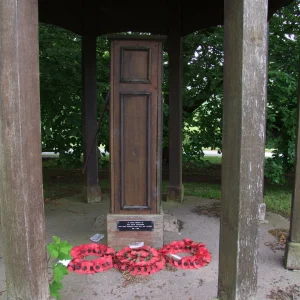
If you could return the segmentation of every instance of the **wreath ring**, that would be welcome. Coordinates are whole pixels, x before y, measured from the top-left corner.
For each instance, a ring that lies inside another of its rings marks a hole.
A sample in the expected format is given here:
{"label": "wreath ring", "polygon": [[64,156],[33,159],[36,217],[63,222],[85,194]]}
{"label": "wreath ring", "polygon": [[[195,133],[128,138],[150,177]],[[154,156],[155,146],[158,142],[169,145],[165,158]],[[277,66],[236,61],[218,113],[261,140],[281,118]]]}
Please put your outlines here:
{"label": "wreath ring", "polygon": [[[92,243],[90,244],[85,244],[73,247],[70,253],[72,257],[72,259],[67,266],[68,270],[78,273],[83,274],[92,274],[102,272],[113,268],[113,262],[116,251],[108,246],[101,244]],[[97,256],[98,258],[91,260],[87,260],[84,258],[88,256]]]}
{"label": "wreath ring", "polygon": [[158,250],[149,246],[144,246],[137,248],[133,249],[129,247],[125,247],[116,254],[115,268],[117,268],[121,271],[127,272],[133,275],[142,275],[146,276],[157,272],[163,269],[165,265],[165,259]]}
{"label": "wreath ring", "polygon": [[[158,251],[165,257],[166,263],[180,269],[197,269],[207,265],[211,260],[211,255],[203,243],[196,243],[189,239],[184,239],[180,241],[174,241],[166,245]],[[188,253],[193,254],[185,257],[181,257],[174,255],[178,253]]]}

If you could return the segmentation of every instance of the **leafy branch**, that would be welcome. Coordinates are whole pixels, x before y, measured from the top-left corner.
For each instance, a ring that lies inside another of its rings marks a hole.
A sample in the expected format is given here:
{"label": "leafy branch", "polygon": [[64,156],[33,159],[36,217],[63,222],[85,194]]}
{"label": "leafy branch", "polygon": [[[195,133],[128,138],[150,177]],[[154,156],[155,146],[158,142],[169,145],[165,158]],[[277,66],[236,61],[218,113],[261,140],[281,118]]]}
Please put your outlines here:
{"label": "leafy branch", "polygon": [[52,265],[53,272],[49,287],[50,289],[51,296],[56,298],[61,299],[60,291],[63,287],[62,281],[64,276],[68,274],[68,268],[60,261],[72,259],[70,253],[72,246],[65,241],[61,241],[59,237],[53,235],[53,243],[48,244],[47,247],[50,256],[48,262],[51,258],[53,260],[51,265]]}

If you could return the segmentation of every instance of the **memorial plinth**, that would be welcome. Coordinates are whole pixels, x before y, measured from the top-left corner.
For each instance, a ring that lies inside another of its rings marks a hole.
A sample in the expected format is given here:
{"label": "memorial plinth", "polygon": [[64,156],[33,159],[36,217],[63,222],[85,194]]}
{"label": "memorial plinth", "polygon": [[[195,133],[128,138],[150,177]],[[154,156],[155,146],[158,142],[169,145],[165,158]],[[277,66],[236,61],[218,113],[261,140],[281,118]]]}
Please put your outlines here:
{"label": "memorial plinth", "polygon": [[[111,45],[111,75],[110,108],[110,159],[111,181],[111,201],[110,212],[107,216],[107,223],[108,245],[115,248],[121,248],[131,243],[141,242],[154,247],[161,247],[163,243],[163,215],[161,209],[161,174],[162,152],[162,98],[161,94],[162,74],[162,44],[165,37],[157,36],[116,36],[110,37]],[[148,224],[148,227],[142,225]]]}

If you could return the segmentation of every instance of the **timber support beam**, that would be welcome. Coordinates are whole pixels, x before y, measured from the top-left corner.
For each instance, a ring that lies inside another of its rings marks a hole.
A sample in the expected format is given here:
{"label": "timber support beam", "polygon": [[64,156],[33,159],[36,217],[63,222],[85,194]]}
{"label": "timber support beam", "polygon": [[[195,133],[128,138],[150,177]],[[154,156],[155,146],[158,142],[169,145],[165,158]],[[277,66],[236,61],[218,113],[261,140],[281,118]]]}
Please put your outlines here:
{"label": "timber support beam", "polygon": [[0,2],[0,155],[0,213],[6,281],[7,299],[12,300],[50,300],[47,265],[45,234],[45,221],[42,174],[40,104],[39,77],[38,24],[38,0],[26,0],[16,1],[6,0]]}
{"label": "timber support beam", "polygon": [[170,28],[168,38],[169,71],[169,181],[167,189],[167,200],[180,202],[183,200],[184,192],[184,188],[182,182],[182,48],[181,25],[181,10],[179,1],[174,1],[170,6],[170,11],[169,24]]}
{"label": "timber support beam", "polygon": [[256,300],[257,284],[257,265],[259,222],[259,208],[263,200],[264,148],[265,144],[266,98],[266,66],[267,60],[266,56],[267,38],[267,16],[268,0],[225,0],[225,37],[223,124],[222,191],[220,230],[219,272],[218,298],[222,300]]}
{"label": "timber support beam", "polygon": [[96,43],[97,39],[96,36],[90,35],[84,35],[82,38],[82,61],[83,83],[83,130],[84,152],[84,163],[88,158],[85,171],[85,183],[84,194],[85,202],[90,203],[96,203],[101,201],[101,189],[98,180],[98,145],[97,140],[94,144],[94,138],[97,131],[97,81],[96,58]]}
{"label": "timber support beam", "polygon": [[295,180],[292,200],[291,217],[290,230],[289,239],[287,243],[285,255],[285,268],[293,270],[300,270],[300,69],[298,74],[299,79],[298,92],[298,112],[296,142],[296,153]]}

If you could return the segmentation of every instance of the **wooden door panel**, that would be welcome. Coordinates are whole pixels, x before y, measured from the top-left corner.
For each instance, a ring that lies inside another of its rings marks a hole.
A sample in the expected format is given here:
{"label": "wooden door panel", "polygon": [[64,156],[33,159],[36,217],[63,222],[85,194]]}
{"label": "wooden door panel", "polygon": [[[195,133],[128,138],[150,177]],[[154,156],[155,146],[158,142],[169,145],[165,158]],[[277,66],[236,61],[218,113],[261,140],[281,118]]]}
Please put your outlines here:
{"label": "wooden door panel", "polygon": [[151,165],[150,149],[151,127],[150,120],[151,116],[150,103],[151,99],[149,94],[121,94],[121,149],[120,153],[121,169],[121,195],[122,205],[121,209],[151,209],[149,205],[151,202],[150,195],[151,185],[150,187]]}
{"label": "wooden door panel", "polygon": [[123,83],[150,83],[151,71],[151,49],[148,47],[120,47],[121,55],[121,70],[120,81]]}
{"label": "wooden door panel", "polygon": [[161,42],[156,40],[135,40],[118,39],[112,40],[111,49],[111,91],[110,114],[110,142],[111,164],[111,213],[144,214],[157,213],[160,196],[160,186],[158,172],[160,172],[161,156],[161,85],[162,51]]}

